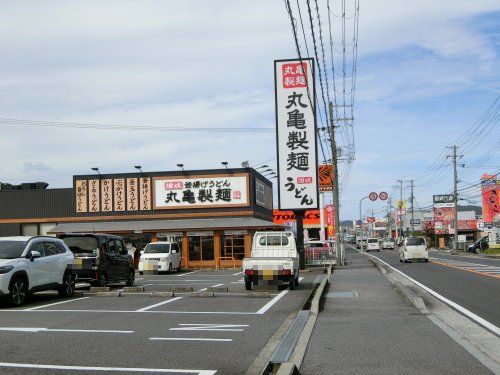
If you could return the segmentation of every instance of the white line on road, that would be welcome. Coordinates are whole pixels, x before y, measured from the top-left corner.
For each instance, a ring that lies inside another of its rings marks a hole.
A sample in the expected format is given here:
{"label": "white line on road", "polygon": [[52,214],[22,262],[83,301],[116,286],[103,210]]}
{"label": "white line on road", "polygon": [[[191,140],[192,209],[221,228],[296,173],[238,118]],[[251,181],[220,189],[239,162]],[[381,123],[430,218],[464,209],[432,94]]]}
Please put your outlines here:
{"label": "white line on road", "polygon": [[238,275],[243,274],[243,271],[239,272],[232,274],[232,276],[234,276]]}
{"label": "white line on road", "polygon": [[24,309],[30,311],[32,310],[36,310],[51,306],[58,305],[71,302],[86,299],[91,297],[83,297],[79,298],[71,299],[53,303],[42,305],[26,309]]}
{"label": "white line on road", "polygon": [[13,368],[27,368],[46,369],[57,370],[80,371],[102,371],[106,372],[110,371],[117,372],[132,372],[155,373],[176,373],[202,375],[212,375],[216,374],[217,370],[200,370],[178,369],[166,369],[144,368],[131,368],[109,367],[100,367],[78,366],[54,365],[19,363],[0,362],[0,367]]}
{"label": "white line on road", "polygon": [[466,316],[484,327],[488,329],[497,335],[500,335],[500,328],[489,322],[465,308],[450,300],[426,286],[417,281],[389,264],[381,259],[377,257],[380,261],[390,268],[403,276],[432,295],[439,300],[452,307]]}
{"label": "white line on road", "polygon": [[205,341],[214,342],[230,342],[234,340],[232,339],[222,339],[202,338],[178,338],[158,337],[152,337],[148,340],[152,340],[175,341],[202,341],[207,342]]}
{"label": "white line on road", "polygon": [[27,327],[0,327],[0,331],[21,332],[28,332],[32,333],[45,332],[60,332],[83,333],[112,333],[127,334],[134,333],[134,331],[129,331],[107,330],[90,330],[68,329],[51,329],[47,328]]}
{"label": "white line on road", "polygon": [[284,290],[275,297],[269,302],[265,305],[259,310],[258,310],[256,314],[263,314],[268,310],[282,298],[289,290],[287,289],[285,290]]}
{"label": "white line on road", "polygon": [[153,308],[169,303],[173,302],[182,298],[184,297],[174,297],[176,298],[169,299],[165,301],[155,304],[145,307],[141,309],[135,310],[138,312],[142,312],[147,311]]}
{"label": "white line on road", "polygon": [[203,314],[226,315],[256,315],[259,313],[253,312],[245,312],[223,311],[193,311],[171,310],[151,310],[144,311],[134,310],[96,310],[74,309],[66,309],[54,310],[50,309],[44,310],[22,310],[0,309],[0,313],[45,313],[49,312],[50,313],[91,313],[104,314],[102,313],[118,314],[122,313],[131,314],[135,313],[142,314]]}
{"label": "white line on road", "polygon": [[169,331],[217,331],[238,332],[242,332],[250,325],[232,324],[179,324],[180,328],[170,328]]}
{"label": "white line on road", "polygon": [[184,274],[176,275],[177,277],[181,277],[191,274],[202,271],[200,270],[196,270],[194,271],[188,272]]}

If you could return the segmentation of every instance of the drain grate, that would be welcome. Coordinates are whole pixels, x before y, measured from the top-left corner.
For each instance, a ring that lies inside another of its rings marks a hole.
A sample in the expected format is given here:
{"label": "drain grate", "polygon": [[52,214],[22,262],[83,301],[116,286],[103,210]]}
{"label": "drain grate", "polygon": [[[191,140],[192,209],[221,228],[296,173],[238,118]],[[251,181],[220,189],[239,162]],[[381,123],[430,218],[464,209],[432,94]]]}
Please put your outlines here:
{"label": "drain grate", "polygon": [[350,298],[359,297],[359,292],[357,291],[347,291],[343,292],[332,292],[325,294],[326,298]]}

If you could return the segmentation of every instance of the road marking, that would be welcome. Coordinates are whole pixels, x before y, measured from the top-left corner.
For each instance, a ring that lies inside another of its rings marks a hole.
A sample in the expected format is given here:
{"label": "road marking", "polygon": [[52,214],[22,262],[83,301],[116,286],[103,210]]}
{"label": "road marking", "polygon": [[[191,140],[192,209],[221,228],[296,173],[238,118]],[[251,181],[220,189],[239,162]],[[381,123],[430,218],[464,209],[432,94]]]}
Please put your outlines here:
{"label": "road marking", "polygon": [[174,276],[178,277],[181,277],[191,274],[202,271],[200,270],[196,270],[194,271],[188,272],[184,274],[176,275]]}
{"label": "road marking", "polygon": [[45,332],[60,332],[83,333],[112,333],[127,334],[134,333],[134,331],[129,331],[107,330],[90,330],[68,329],[51,329],[47,328],[27,327],[0,327],[0,331],[21,332],[28,332],[32,333]]}
{"label": "road marking", "polygon": [[159,337],[152,337],[148,340],[169,341],[188,341],[217,342],[231,342],[234,340],[232,339],[225,339],[199,338],[179,338]]}
{"label": "road marking", "polygon": [[[467,266],[458,265],[460,264],[455,265],[452,263],[436,261],[435,258],[430,260],[432,263],[441,265],[447,267],[461,270],[477,274],[494,278],[500,279],[500,275],[497,275],[498,272],[500,272],[500,268],[498,267],[483,265],[479,265],[479,264],[472,266],[468,263],[460,262],[461,263],[467,264]],[[454,260],[450,262],[455,262]]]}
{"label": "road marking", "polygon": [[500,328],[489,322],[465,308],[450,300],[426,286],[397,269],[381,259],[377,257],[378,260],[385,264],[385,265],[398,273],[426,291],[439,300],[450,306],[461,313],[477,323],[488,329],[499,337],[500,333]]}
{"label": "road marking", "polygon": [[141,309],[135,310],[138,312],[142,312],[147,311],[151,309],[165,304],[170,303],[183,298],[184,297],[174,297],[176,298],[169,299],[165,301],[155,304],[145,307]]}
{"label": "road marking", "polygon": [[5,312],[6,313],[12,312],[19,313],[47,313],[45,312],[54,313],[96,313],[101,314],[105,313],[116,314],[122,313],[131,314],[137,313],[138,314],[184,314],[194,314],[223,315],[261,315],[260,313],[252,312],[245,312],[223,311],[193,311],[171,310],[149,310],[145,311],[131,310],[95,310],[73,309],[69,309],[53,310],[49,309],[45,310],[20,310],[4,309],[0,309],[0,314]]}
{"label": "road marking", "polygon": [[275,297],[269,302],[265,305],[259,310],[255,313],[261,315],[265,313],[268,310],[282,298],[283,298],[286,293],[288,293],[289,290],[287,289],[285,290],[284,290]]}
{"label": "road marking", "polygon": [[217,331],[238,332],[243,332],[245,328],[250,325],[226,324],[179,324],[180,328],[170,328],[169,331]]}
{"label": "road marking", "polygon": [[243,271],[239,272],[232,274],[232,276],[234,276],[238,275],[243,274]]}
{"label": "road marking", "polygon": [[216,374],[217,370],[199,370],[177,369],[140,368],[131,368],[109,367],[100,367],[78,366],[56,365],[33,364],[23,363],[16,363],[0,362],[0,367],[17,368],[29,368],[46,369],[57,370],[80,371],[104,371],[106,372],[110,371],[117,372],[132,372],[155,373],[180,373],[184,374],[207,375],[212,375]]}
{"label": "road marking", "polygon": [[66,300],[58,302],[47,304],[30,308],[24,310],[32,311],[30,310],[36,310],[51,306],[58,305],[70,302],[86,299],[91,297],[81,297],[79,298]]}

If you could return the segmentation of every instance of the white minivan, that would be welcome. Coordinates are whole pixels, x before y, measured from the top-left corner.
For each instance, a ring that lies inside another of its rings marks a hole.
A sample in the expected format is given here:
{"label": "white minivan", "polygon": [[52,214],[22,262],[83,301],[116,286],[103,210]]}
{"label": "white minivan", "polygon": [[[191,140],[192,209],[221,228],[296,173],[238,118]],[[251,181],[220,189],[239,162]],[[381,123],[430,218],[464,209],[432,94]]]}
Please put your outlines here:
{"label": "white minivan", "polygon": [[410,262],[416,259],[421,259],[425,262],[428,262],[429,258],[427,246],[425,239],[421,237],[406,237],[403,241],[399,248],[399,254],[400,262]]}
{"label": "white minivan", "polygon": [[380,251],[380,247],[378,238],[368,238],[366,244],[366,252],[373,251]]}
{"label": "white minivan", "polygon": [[181,255],[179,246],[177,242],[158,241],[160,242],[157,242],[148,243],[141,253],[139,264],[139,272],[141,275],[145,272],[172,272],[174,269],[180,272],[181,266]]}

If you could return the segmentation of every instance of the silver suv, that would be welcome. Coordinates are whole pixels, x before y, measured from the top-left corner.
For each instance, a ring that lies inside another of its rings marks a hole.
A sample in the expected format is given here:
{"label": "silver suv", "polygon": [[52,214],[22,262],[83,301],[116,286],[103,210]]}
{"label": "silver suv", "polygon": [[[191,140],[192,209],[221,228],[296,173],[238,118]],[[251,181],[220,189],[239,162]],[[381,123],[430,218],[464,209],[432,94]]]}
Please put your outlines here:
{"label": "silver suv", "polygon": [[20,237],[0,237],[0,296],[6,295],[14,306],[20,306],[24,304],[29,294],[39,291],[52,289],[57,290],[62,297],[70,297],[74,294],[75,280],[73,271],[74,255],[61,240],[51,237],[37,237],[24,236]]}

